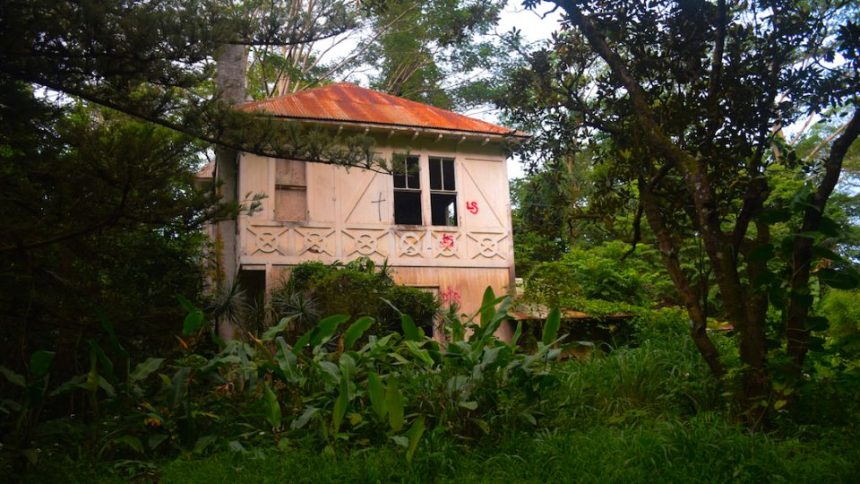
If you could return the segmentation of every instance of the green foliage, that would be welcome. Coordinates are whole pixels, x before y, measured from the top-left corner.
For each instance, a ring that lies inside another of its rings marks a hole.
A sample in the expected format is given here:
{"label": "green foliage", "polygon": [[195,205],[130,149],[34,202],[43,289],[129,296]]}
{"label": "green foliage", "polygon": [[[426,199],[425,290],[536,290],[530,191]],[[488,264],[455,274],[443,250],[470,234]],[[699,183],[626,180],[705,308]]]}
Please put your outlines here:
{"label": "green foliage", "polygon": [[544,325],[542,333],[542,343],[547,346],[551,345],[556,339],[560,325],[561,314],[558,308],[553,308],[550,312]]}
{"label": "green foliage", "polygon": [[[180,313],[173,300],[179,293],[198,303],[202,285],[206,237],[201,228],[210,220],[235,217],[242,207],[236,201],[220,204],[218,187],[197,185],[193,175],[212,143],[293,158],[369,164],[374,162],[372,142],[365,136],[336,137],[325,132],[233,110],[213,96],[213,62],[224,44],[267,46],[284,43],[300,48],[321,38],[330,38],[352,25],[344,1],[326,0],[313,2],[323,15],[312,20],[291,2],[260,7],[259,2],[229,4],[219,0],[189,2],[168,0],[156,6],[140,1],[64,2],[38,1],[8,4],[0,13],[0,141],[0,221],[5,229],[0,234],[0,323],[6,330],[0,334],[1,362],[20,373],[32,348],[58,348],[56,371],[70,373],[86,364],[87,340],[96,337],[100,312],[116,324],[116,335],[135,355],[162,354],[174,346],[178,329],[169,325]],[[185,335],[194,333],[201,320],[199,312],[188,317]]]}
{"label": "green foliage", "polygon": [[[55,353],[43,350],[37,350],[30,356],[28,368],[26,374],[20,374],[0,364],[0,373],[12,387],[0,402],[0,414],[10,418],[6,445],[11,446],[12,450],[20,452],[32,461],[34,456],[32,449],[28,448],[34,427],[39,423],[39,415],[45,405],[49,392],[50,371],[54,362]],[[0,382],[0,387],[7,386]]]}
{"label": "green foliage", "polygon": [[209,217],[226,214],[226,207],[218,208],[213,193],[195,186],[192,172],[199,161],[194,151],[200,147],[184,136],[113,112],[83,104],[65,103],[62,108],[47,108],[27,86],[0,78],[0,145],[9,148],[0,158],[0,221],[5,228],[0,235],[0,264],[5,268],[0,275],[0,323],[5,329],[0,336],[0,361],[19,372],[27,365],[23,358],[32,348],[57,348],[55,378],[62,380],[72,376],[76,362],[86,359],[86,341],[101,333],[101,320],[111,320],[116,328],[112,335],[140,357],[162,353],[173,345],[178,332],[171,322],[182,313],[174,302],[177,292],[196,299],[202,287],[202,263],[200,255],[206,244],[201,228]]}
{"label": "green foliage", "polygon": [[[187,454],[194,455],[216,450],[240,450],[268,442],[303,442],[331,452],[344,448],[393,445],[401,447],[407,462],[417,453],[428,428],[457,438],[472,438],[490,433],[491,426],[504,421],[513,428],[533,425],[543,412],[545,389],[552,388],[554,380],[547,367],[560,351],[542,345],[535,354],[525,355],[492,335],[505,319],[509,298],[497,298],[488,289],[482,325],[466,321],[473,339],[454,341],[446,349],[416,329],[408,316],[402,315],[405,337],[396,332],[364,337],[372,318],[361,318],[347,328],[341,348],[328,344],[350,318],[344,314],[323,318],[290,346],[284,336],[288,324],[278,324],[259,339],[229,341],[218,354],[210,355],[189,351],[174,359],[148,359],[125,371],[119,371],[122,347],[109,346],[107,351],[96,341],[90,340],[90,372],[54,391],[79,392],[88,402],[86,413],[93,421],[94,434],[38,435],[39,439],[53,439],[57,442],[76,441],[101,458]],[[15,384],[39,383],[39,395],[47,394],[48,353],[37,352],[31,360],[32,377],[26,378],[4,369],[3,374]],[[193,315],[197,309],[192,306],[185,308]]]}
{"label": "green foliage", "polygon": [[[237,342],[210,359],[190,355],[158,370],[166,376],[148,380],[156,396],[159,384],[183,392],[170,375],[182,369],[192,400],[205,405],[191,407],[201,437],[173,461],[153,461],[152,455],[176,455],[174,437],[168,437],[152,452],[146,433],[171,435],[174,425],[168,418],[161,427],[141,425],[140,414],[128,421],[146,432],[127,438],[112,434],[119,443],[109,447],[91,464],[82,466],[80,454],[65,458],[63,447],[44,446],[47,461],[25,475],[28,480],[45,481],[62,474],[67,481],[154,479],[169,482],[209,479],[243,482],[274,479],[307,482],[333,481],[484,482],[491,480],[518,482],[566,481],[573,475],[583,482],[625,481],[710,482],[717,480],[851,482],[859,468],[854,425],[803,424],[783,421],[768,434],[754,434],[731,422],[719,382],[707,377],[708,371],[689,339],[677,337],[688,328],[683,310],[668,309],[642,313],[637,321],[639,344],[584,361],[546,362],[547,353],[523,355],[492,339],[483,349],[473,342],[452,341],[445,350],[424,339],[418,345],[432,355],[434,366],[428,369],[395,334],[374,340],[358,350],[329,353],[325,346],[298,350],[287,346],[279,336],[252,346]],[[169,406],[176,393],[166,393],[159,401],[142,400],[158,410]],[[840,397],[844,405],[857,397],[856,388]],[[732,346],[727,337],[714,337],[722,350]],[[485,313],[492,324],[503,307]],[[818,395],[803,395],[813,406],[819,403]],[[281,409],[281,425],[273,427],[277,409]],[[521,363],[532,370],[517,377]],[[476,339],[487,334],[472,326]],[[388,410],[395,410],[393,426]]]}
{"label": "green foliage", "polygon": [[831,345],[842,348],[860,358],[860,295],[857,291],[829,290],[821,301],[820,314],[826,318],[829,324],[828,334],[832,339]]}
{"label": "green foliage", "polygon": [[[823,348],[823,339],[813,334],[825,325],[809,313],[822,286],[847,290],[860,285],[860,273],[836,256],[840,233],[827,208],[850,147],[860,134],[857,62],[832,62],[842,54],[856,59],[858,38],[853,20],[859,9],[851,2],[788,2],[773,10],[768,3],[597,0],[589,2],[552,2],[565,13],[560,34],[525,55],[528,65],[513,74],[501,105],[515,126],[535,135],[519,148],[524,159],[541,160],[549,180],[582,152],[591,155],[581,172],[593,174],[594,185],[586,200],[568,199],[574,207],[613,207],[605,221],[632,215],[632,238],[659,246],[668,273],[697,330],[692,333],[716,377],[722,377],[724,365],[703,330],[710,315],[733,323],[745,347],[739,403],[747,408],[748,423],[759,426],[768,410],[760,403],[771,401],[771,381],[802,380],[806,354]],[[568,278],[578,296],[641,305],[639,281],[615,270],[584,286],[574,277],[559,277],[549,287]],[[811,122],[820,114],[831,137],[811,146],[796,146],[782,135],[782,128]],[[544,198],[565,200],[565,186]],[[575,275],[588,278],[589,271],[577,266]],[[832,64],[832,70],[817,69],[816,62]],[[562,306],[586,306],[580,301],[564,301]],[[542,2],[526,1],[526,7],[535,8]],[[543,297],[557,298],[549,290]]]}
{"label": "green foliage", "polygon": [[[586,365],[570,367],[566,387],[580,407],[578,412],[584,412],[596,420],[616,423],[620,419],[636,419],[648,415],[665,415],[671,413],[679,415],[690,415],[723,409],[726,402],[721,394],[721,382],[710,377],[708,369],[697,353],[695,346],[687,335],[690,326],[688,318],[684,311],[677,308],[668,308],[655,311],[641,311],[634,320],[636,347],[616,347],[607,358],[598,358]],[[713,335],[721,351],[732,348],[731,338],[722,335]],[[734,361],[727,355],[727,362]]]}
{"label": "green foliage", "polygon": [[640,247],[636,257],[623,258],[630,247],[620,242],[608,242],[589,249],[573,248],[558,261],[538,263],[525,280],[525,300],[541,303],[551,307],[560,307],[598,314],[629,311],[632,306],[651,306],[671,298],[672,292],[665,275],[654,260],[655,256],[652,250]]}
{"label": "green foliage", "polygon": [[[852,430],[827,433],[810,438],[784,438],[752,435],[712,414],[706,414],[687,420],[670,418],[650,419],[635,425],[591,425],[575,430],[558,429],[531,433],[505,435],[499,442],[479,442],[466,446],[456,446],[438,439],[424,452],[419,452],[410,466],[402,465],[402,457],[391,449],[383,448],[332,456],[301,447],[269,452],[263,455],[222,453],[202,459],[173,461],[164,468],[161,478],[168,483],[202,480],[240,482],[275,480],[306,483],[325,482],[429,482],[452,483],[515,482],[531,483],[576,481],[586,483],[620,482],[643,483],[656,481],[697,483],[738,481],[747,482],[799,481],[816,483],[851,482],[858,472],[857,460],[860,456],[853,442],[857,434]],[[85,480],[86,468],[75,473]]]}
{"label": "green foliage", "polygon": [[[517,276],[526,276],[537,263],[557,260],[572,247],[592,247],[608,241],[632,239],[632,215],[635,211],[636,195],[627,185],[615,186],[610,178],[605,165],[595,165],[593,152],[585,150],[546,159],[540,158],[543,152],[536,151],[538,158],[532,158],[527,175],[511,182],[512,216],[516,257]],[[565,142],[557,139],[550,141],[538,137],[524,141],[526,145],[544,142]],[[539,165],[532,165],[537,160],[541,161]]]}
{"label": "green foliage", "polygon": [[[347,264],[326,265],[318,262],[305,262],[292,269],[289,277],[281,287],[274,290],[272,295],[274,315],[277,319],[292,315],[297,317],[290,334],[296,337],[316,322],[317,314],[349,314],[357,316],[374,316],[374,325],[363,330],[379,333],[401,330],[401,314],[408,314],[420,329],[429,335],[432,331],[433,321],[440,307],[433,295],[419,289],[395,284],[386,265],[378,267],[369,259],[360,258]],[[305,303],[304,308],[295,302]],[[312,312],[306,307],[312,305]]]}
{"label": "green foliage", "polygon": [[[363,3],[362,7],[371,19],[372,29],[377,35],[368,42],[369,48],[363,60],[377,69],[371,80],[371,87],[405,98],[448,109],[458,106],[462,108],[485,103],[495,94],[496,82],[485,72],[495,70],[506,58],[504,48],[494,44],[486,37],[496,22],[503,3],[495,0],[457,0],[407,1],[378,0]],[[451,78],[457,76],[458,80],[455,84]]]}
{"label": "green foliage", "polygon": [[817,345],[809,356],[810,361],[804,379],[793,389],[796,393],[794,408],[789,409],[791,418],[800,423],[829,423],[835,425],[847,425],[860,410],[860,401],[852,396],[860,392],[860,313],[858,307],[860,296],[856,290],[828,289],[816,304],[816,317],[810,317],[810,326],[815,325],[812,339]]}

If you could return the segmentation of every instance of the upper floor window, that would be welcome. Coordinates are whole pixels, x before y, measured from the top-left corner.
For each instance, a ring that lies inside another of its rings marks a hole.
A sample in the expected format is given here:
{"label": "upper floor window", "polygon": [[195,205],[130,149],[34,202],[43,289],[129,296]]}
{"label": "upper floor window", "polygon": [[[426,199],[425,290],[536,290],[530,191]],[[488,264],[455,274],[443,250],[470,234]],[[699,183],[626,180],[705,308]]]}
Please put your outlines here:
{"label": "upper floor window", "polygon": [[395,155],[393,161],[394,199],[394,224],[413,225],[422,225],[421,193],[419,162],[418,156],[408,155]]}
{"label": "upper floor window", "polygon": [[292,160],[276,159],[275,202],[274,212],[275,220],[300,222],[307,220],[307,187],[305,162]]}
{"label": "upper floor window", "polygon": [[457,226],[457,209],[454,159],[437,157],[430,157],[429,162],[430,188],[431,222],[433,226]]}

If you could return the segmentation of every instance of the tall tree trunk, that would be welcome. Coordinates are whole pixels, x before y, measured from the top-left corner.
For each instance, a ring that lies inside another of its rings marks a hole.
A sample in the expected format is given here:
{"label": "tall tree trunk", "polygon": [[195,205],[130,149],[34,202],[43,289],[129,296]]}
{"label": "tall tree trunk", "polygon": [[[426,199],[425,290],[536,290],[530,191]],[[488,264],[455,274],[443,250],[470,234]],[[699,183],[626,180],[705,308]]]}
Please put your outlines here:
{"label": "tall tree trunk", "polygon": [[705,311],[696,292],[693,288],[683,270],[678,257],[678,249],[666,227],[664,217],[660,212],[657,200],[652,191],[651,183],[640,177],[638,185],[641,203],[648,222],[655,234],[664,263],[676,289],[682,297],[689,316],[692,322],[690,332],[691,337],[715,377],[720,378],[725,374],[725,368],[720,359],[719,352],[707,334],[707,320]]}
{"label": "tall tree trunk", "polygon": [[[820,228],[826,204],[836,185],[841,172],[843,159],[851,145],[860,135],[860,109],[856,109],[841,135],[833,143],[828,157],[825,163],[825,173],[816,191],[813,195],[811,206],[805,210],[801,233],[812,232]],[[790,300],[786,322],[787,352],[792,361],[791,375],[796,378],[800,377],[802,367],[808,348],[809,331],[806,326],[810,306],[808,301],[795,297]],[[793,246],[792,267],[792,276],[790,280],[790,288],[792,293],[808,295],[811,270],[813,239],[806,237],[797,237]]]}
{"label": "tall tree trunk", "polygon": [[[741,402],[748,411],[748,420],[751,425],[758,426],[766,415],[767,407],[758,404],[771,393],[765,364],[767,355],[764,331],[764,315],[750,306],[749,292],[742,282],[738,269],[738,260],[732,237],[726,236],[723,232],[715,195],[707,168],[706,160],[692,155],[682,149],[669,138],[654,117],[648,96],[628,69],[624,61],[608,44],[604,35],[595,25],[592,19],[582,12],[576,2],[569,0],[558,0],[554,2],[565,9],[572,24],[578,27],[590,45],[592,50],[606,62],[613,75],[627,90],[637,123],[641,129],[644,140],[657,156],[665,160],[681,174],[694,208],[691,221],[699,230],[730,320],[738,330],[741,358],[746,367],[742,379]],[[695,311],[691,311],[691,319],[701,318]],[[683,294],[686,289],[676,282],[676,286]],[[706,360],[710,357],[703,352]]]}
{"label": "tall tree trunk", "polygon": [[[221,47],[217,53],[216,94],[220,101],[226,105],[231,106],[244,102],[246,93],[246,74],[248,55],[246,46],[229,44]],[[219,221],[216,227],[215,255],[218,267],[216,290],[221,294],[229,292],[229,288],[234,284],[238,269],[237,236],[237,224],[235,219]],[[238,202],[238,151],[221,146],[216,146],[215,151],[216,163],[215,174],[221,197],[225,203]],[[234,329],[229,321],[218,321],[219,336],[226,341],[234,338]]]}

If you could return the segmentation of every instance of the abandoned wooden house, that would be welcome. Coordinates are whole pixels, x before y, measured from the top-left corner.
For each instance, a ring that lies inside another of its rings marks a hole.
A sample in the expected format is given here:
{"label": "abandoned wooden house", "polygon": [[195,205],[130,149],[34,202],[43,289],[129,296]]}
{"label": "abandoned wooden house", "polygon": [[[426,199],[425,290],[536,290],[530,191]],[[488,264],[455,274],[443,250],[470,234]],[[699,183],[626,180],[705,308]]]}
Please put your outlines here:
{"label": "abandoned wooden house", "polygon": [[280,97],[240,105],[240,109],[268,113],[286,120],[335,129],[343,133],[360,132],[375,138],[377,155],[386,160],[399,159],[392,173],[265,157],[244,153],[239,156],[237,193],[265,193],[261,211],[239,217],[234,233],[237,240],[227,243],[242,281],[272,289],[292,266],[309,259],[329,263],[367,257],[378,263],[387,261],[397,282],[431,291],[445,303],[457,302],[465,313],[476,310],[487,285],[502,295],[512,286],[514,261],[505,144],[523,137],[522,133],[441,109],[345,83],[337,83]]}

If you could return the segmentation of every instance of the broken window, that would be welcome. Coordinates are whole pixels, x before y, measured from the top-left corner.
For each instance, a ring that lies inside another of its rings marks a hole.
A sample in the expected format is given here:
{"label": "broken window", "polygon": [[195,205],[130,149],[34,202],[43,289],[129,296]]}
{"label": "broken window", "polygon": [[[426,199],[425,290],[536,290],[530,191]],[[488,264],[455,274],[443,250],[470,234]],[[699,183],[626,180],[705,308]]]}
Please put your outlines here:
{"label": "broken window", "polygon": [[419,162],[418,156],[404,155],[395,155],[393,170],[394,192],[394,224],[409,225],[422,225],[421,196]]}
{"label": "broken window", "polygon": [[276,221],[307,221],[307,187],[305,167],[305,162],[292,160],[276,159],[275,202],[274,216]]}
{"label": "broken window", "polygon": [[431,216],[431,223],[435,226],[457,226],[457,210],[454,159],[430,157],[429,162],[430,188]]}

